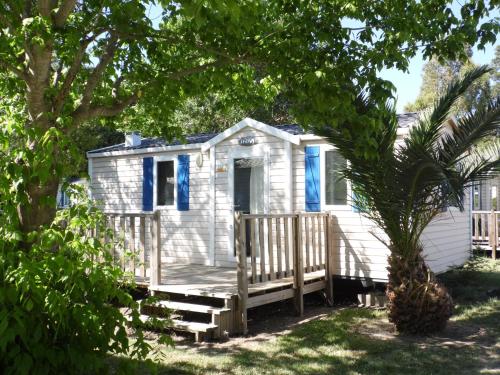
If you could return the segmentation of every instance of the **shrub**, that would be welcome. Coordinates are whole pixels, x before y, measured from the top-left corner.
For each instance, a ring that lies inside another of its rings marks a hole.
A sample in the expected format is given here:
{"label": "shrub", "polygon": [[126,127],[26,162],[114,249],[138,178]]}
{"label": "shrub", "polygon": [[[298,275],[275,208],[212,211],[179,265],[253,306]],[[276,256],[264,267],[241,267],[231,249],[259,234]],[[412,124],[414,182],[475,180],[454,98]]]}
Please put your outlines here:
{"label": "shrub", "polygon": [[104,242],[85,234],[93,227],[104,231],[103,214],[83,203],[58,212],[52,225],[32,234],[29,252],[20,245],[14,232],[5,227],[0,230],[0,366],[6,374],[98,373],[106,370],[107,353],[123,354],[141,359],[145,358],[151,348],[144,340],[141,331],[137,331],[137,337],[131,345],[126,330],[126,320],[117,306],[129,307],[133,321],[137,324],[139,316],[137,304],[126,290],[120,287],[120,283],[126,276],[119,268],[115,267]]}

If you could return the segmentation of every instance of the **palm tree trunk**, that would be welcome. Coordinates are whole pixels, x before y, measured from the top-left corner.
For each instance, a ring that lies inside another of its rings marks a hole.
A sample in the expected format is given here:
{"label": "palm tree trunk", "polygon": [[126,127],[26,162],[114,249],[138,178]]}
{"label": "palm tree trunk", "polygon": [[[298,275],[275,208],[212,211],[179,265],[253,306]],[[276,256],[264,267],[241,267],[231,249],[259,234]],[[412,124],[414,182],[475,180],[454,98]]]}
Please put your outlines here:
{"label": "palm tree trunk", "polygon": [[427,266],[422,256],[422,248],[418,247],[413,253],[414,257],[400,256],[401,252],[393,248],[388,259],[389,280],[386,291],[388,302],[389,320],[396,325],[397,330],[402,333],[421,334],[428,334],[443,330],[452,313],[453,301],[445,286],[437,280],[432,272]]}

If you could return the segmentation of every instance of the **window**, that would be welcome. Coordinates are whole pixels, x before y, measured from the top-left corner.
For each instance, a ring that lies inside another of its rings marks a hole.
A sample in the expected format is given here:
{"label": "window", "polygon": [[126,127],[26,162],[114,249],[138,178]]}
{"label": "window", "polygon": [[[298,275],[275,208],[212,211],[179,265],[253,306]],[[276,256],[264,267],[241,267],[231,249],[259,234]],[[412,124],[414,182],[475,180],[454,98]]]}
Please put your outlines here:
{"label": "window", "polygon": [[481,204],[481,184],[479,183],[475,183],[473,189],[473,210],[480,210],[482,205]]}
{"label": "window", "polygon": [[338,151],[335,150],[325,151],[325,205],[347,205],[347,183],[342,175],[342,171],[346,166],[346,160],[342,157]]}
{"label": "window", "polygon": [[157,206],[165,206],[174,205],[174,190],[175,186],[174,169],[174,161],[162,161],[157,163]]}

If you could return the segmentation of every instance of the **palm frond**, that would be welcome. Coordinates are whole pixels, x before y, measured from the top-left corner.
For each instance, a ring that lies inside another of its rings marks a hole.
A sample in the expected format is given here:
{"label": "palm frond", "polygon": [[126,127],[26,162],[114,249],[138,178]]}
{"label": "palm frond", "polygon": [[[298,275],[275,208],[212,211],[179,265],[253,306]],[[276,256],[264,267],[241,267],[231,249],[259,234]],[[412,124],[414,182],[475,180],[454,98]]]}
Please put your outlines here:
{"label": "palm frond", "polygon": [[454,103],[463,95],[473,82],[491,70],[485,65],[471,70],[464,75],[462,79],[453,82],[449,85],[445,94],[437,100],[431,113],[423,114],[417,125],[411,129],[408,137],[405,141],[405,148],[416,148],[431,151],[443,133],[443,127],[451,115],[450,110]]}
{"label": "palm frond", "polygon": [[456,125],[452,124],[446,134],[444,134],[438,145],[438,152],[440,161],[449,165],[456,163],[471,147],[488,137],[496,137],[500,129],[500,98],[496,98],[489,103],[486,107],[477,110],[473,112],[468,112],[456,121]]}

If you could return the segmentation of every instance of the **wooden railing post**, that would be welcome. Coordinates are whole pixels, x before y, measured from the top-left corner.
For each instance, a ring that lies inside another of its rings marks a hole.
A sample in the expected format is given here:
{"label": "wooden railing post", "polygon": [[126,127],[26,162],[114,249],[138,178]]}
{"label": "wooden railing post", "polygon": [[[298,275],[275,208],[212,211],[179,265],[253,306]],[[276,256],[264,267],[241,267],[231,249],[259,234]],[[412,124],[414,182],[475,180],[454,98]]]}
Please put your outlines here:
{"label": "wooden railing post", "polygon": [[325,218],[325,227],[324,231],[325,239],[325,268],[326,290],[325,288],[327,302],[331,307],[333,304],[333,281],[334,259],[334,252],[335,246],[333,226],[334,222],[332,215],[328,214]]}
{"label": "wooden railing post", "polygon": [[488,231],[489,243],[491,247],[492,251],[492,259],[496,259],[496,256],[498,244],[498,226],[496,213],[493,207],[489,216],[489,222]]}
{"label": "wooden railing post", "polygon": [[302,316],[304,312],[304,303],[303,299],[304,289],[304,272],[303,257],[302,234],[302,219],[301,214],[297,214],[297,216],[293,218],[293,229],[294,233],[293,250],[293,263],[294,267],[293,271],[294,277],[295,299],[295,307],[298,314]]}
{"label": "wooden railing post", "polygon": [[139,232],[140,260],[140,274],[144,279],[146,276],[146,265],[145,267],[146,259],[146,219],[143,215],[140,218]]}
{"label": "wooden railing post", "polygon": [[152,225],[151,231],[152,235],[152,246],[150,262],[151,268],[150,281],[150,285],[153,287],[161,284],[161,226],[160,213],[159,211],[155,211],[152,217],[151,223]]}
{"label": "wooden railing post", "polygon": [[247,259],[246,252],[246,228],[245,221],[240,212],[235,212],[234,218],[235,238],[235,245],[237,261],[237,276],[238,298],[238,317],[239,329],[241,333],[246,334],[247,332],[247,311],[248,289]]}

